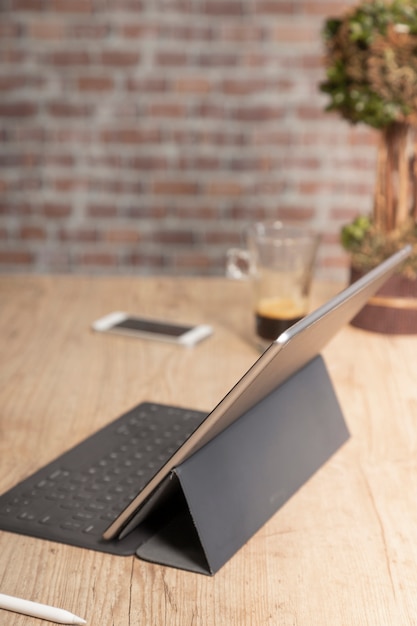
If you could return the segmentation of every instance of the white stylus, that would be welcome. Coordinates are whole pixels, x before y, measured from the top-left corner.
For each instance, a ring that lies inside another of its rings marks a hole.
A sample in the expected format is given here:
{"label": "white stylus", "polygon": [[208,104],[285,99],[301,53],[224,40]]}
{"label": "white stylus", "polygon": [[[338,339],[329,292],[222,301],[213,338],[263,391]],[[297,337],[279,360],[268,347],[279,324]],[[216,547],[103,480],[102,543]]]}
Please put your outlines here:
{"label": "white stylus", "polygon": [[0,609],[3,609],[51,621],[60,624],[79,625],[86,624],[85,620],[75,615],[68,611],[43,604],[6,595],[0,593]]}

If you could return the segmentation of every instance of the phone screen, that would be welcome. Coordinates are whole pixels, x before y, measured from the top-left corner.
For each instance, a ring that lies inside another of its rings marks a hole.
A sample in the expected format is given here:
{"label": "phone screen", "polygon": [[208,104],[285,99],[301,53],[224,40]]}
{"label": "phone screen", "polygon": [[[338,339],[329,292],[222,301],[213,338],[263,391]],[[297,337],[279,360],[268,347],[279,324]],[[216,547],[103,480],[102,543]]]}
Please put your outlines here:
{"label": "phone screen", "polygon": [[135,318],[126,318],[126,319],[118,323],[113,326],[114,329],[124,329],[132,331],[145,332],[153,334],[165,335],[173,337],[179,337],[192,329],[192,326],[184,326],[173,324],[157,322]]}

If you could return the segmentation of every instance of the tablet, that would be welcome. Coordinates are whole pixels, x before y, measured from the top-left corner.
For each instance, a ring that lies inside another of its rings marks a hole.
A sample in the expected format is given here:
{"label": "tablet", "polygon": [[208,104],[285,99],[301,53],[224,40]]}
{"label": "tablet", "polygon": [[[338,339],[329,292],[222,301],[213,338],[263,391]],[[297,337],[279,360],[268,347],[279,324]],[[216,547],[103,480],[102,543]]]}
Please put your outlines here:
{"label": "tablet", "polygon": [[181,463],[270,393],[315,357],[337,332],[355,316],[368,300],[411,253],[411,246],[406,246],[374,269],[288,329],[275,340],[192,433],[108,527],[103,534],[103,538],[107,540],[125,537],[143,518],[146,510],[145,503],[175,466]]}

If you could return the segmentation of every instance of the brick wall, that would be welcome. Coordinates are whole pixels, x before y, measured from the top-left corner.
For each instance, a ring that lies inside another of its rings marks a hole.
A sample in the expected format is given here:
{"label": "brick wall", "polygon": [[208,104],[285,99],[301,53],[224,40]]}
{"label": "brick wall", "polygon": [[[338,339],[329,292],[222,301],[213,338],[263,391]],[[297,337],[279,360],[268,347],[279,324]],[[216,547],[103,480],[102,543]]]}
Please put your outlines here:
{"label": "brick wall", "polygon": [[359,212],[369,211],[372,200],[376,138],[366,126],[351,127],[338,117],[322,112],[327,98],[316,88],[324,76],[321,31],[324,19],[355,3],[329,0],[0,0],[0,271],[111,272],[222,274],[226,248],[240,243],[243,226],[254,219],[284,218],[309,224],[324,233],[317,273],[321,278],[344,279],[348,260],[339,245],[340,226]]}

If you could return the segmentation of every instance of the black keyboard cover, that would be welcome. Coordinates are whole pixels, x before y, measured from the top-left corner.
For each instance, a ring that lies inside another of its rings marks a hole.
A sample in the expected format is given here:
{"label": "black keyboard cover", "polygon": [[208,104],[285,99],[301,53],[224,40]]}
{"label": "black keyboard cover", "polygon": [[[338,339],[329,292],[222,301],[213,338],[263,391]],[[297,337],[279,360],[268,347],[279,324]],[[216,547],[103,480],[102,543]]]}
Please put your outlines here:
{"label": "black keyboard cover", "polygon": [[126,413],[26,479],[0,497],[0,529],[40,538],[116,554],[133,554],[138,540],[133,533],[121,541],[102,541],[102,533],[126,506],[139,492],[205,418],[206,413],[152,403],[142,403]]}

